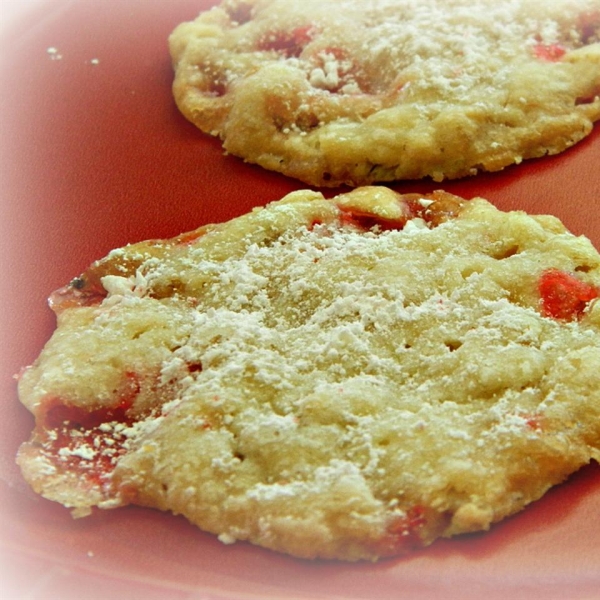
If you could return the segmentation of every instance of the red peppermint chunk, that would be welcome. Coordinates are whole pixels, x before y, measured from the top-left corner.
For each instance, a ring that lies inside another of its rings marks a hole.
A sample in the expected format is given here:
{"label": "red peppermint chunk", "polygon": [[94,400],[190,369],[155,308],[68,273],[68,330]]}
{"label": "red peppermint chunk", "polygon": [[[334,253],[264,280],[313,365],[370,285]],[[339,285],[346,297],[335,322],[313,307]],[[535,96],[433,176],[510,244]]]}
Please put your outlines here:
{"label": "red peppermint chunk", "polygon": [[534,46],[533,50],[534,54],[538,59],[549,62],[556,62],[560,60],[566,53],[566,49],[562,45],[558,44],[547,44],[539,43]]}
{"label": "red peppermint chunk", "polygon": [[525,416],[525,420],[527,427],[535,431],[542,431],[544,427],[544,416],[537,414],[531,414]]}
{"label": "red peppermint chunk", "polygon": [[192,245],[199,239],[205,235],[210,230],[210,226],[204,226],[195,230],[183,233],[176,237],[172,240],[175,245],[179,245],[183,246]]}
{"label": "red peppermint chunk", "polygon": [[88,409],[69,404],[56,397],[46,398],[39,409],[37,415],[37,419],[42,425],[43,430],[53,429],[62,426],[67,422],[84,429],[91,429],[105,422],[112,421],[126,422],[130,423],[134,420],[128,414],[140,392],[141,384],[139,376],[130,370],[124,374],[123,380],[120,385],[115,391],[115,404],[109,407]]}
{"label": "red peppermint chunk", "polygon": [[267,34],[260,39],[258,45],[258,49],[264,51],[275,51],[287,57],[299,57],[305,47],[313,38],[315,29],[311,26],[302,26],[289,31],[279,31]]}
{"label": "red peppermint chunk", "polygon": [[400,554],[423,547],[427,542],[422,535],[422,530],[427,525],[426,512],[426,508],[419,506],[414,506],[407,511],[405,516],[397,517],[388,527],[385,535],[381,538],[377,544],[376,550],[379,556],[392,556]]}
{"label": "red peppermint chunk", "polygon": [[105,260],[101,260],[94,263],[80,276],[74,279],[67,285],[55,291],[50,295],[49,304],[53,311],[58,314],[69,308],[93,306],[100,304],[107,297],[107,292],[101,281],[104,276],[113,273],[113,266],[110,261]]}
{"label": "red peppermint chunk", "polygon": [[538,283],[542,313],[546,316],[561,320],[572,321],[581,318],[591,302],[600,295],[600,289],[579,279],[572,274],[556,269],[549,269],[542,274]]}
{"label": "red peppermint chunk", "polygon": [[122,425],[123,429],[132,425],[136,419],[132,414],[131,409],[140,390],[140,379],[133,373],[126,373],[123,383],[116,392],[115,405],[103,408],[88,409],[67,403],[60,397],[47,397],[41,405],[36,416],[36,440],[42,454],[60,470],[77,473],[80,479],[90,485],[102,488],[106,485],[118,459],[125,451],[124,445],[125,437],[115,425]]}

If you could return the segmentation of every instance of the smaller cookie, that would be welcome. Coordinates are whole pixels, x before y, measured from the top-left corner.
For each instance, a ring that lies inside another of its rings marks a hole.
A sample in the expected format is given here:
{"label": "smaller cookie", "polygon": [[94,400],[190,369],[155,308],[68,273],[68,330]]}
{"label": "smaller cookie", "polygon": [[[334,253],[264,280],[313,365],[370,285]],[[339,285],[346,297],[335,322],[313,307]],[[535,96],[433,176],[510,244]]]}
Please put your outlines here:
{"label": "smaller cookie", "polygon": [[59,326],[37,360],[19,379],[20,398],[37,420],[31,439],[22,445],[17,460],[34,490],[85,515],[92,509],[135,504],[176,512],[228,543],[239,539],[304,558],[374,559],[429,545],[435,538],[482,530],[520,510],[600,453],[600,257],[588,240],[570,235],[556,218],[499,211],[483,199],[465,201],[449,194],[401,195],[382,187],[364,187],[328,200],[312,191],[302,191],[224,224],[208,226],[170,240],[144,242],[113,251],[50,298]]}
{"label": "smaller cookie", "polygon": [[600,9],[597,0],[515,0],[507,3],[494,0],[376,0],[224,0],[220,5],[177,27],[170,37],[170,48],[175,70],[174,97],[182,113],[202,131],[220,137],[226,152],[315,186],[362,185],[374,182],[429,177],[436,181],[467,176],[480,171],[496,171],[524,159],[562,152],[589,134],[600,113]]}

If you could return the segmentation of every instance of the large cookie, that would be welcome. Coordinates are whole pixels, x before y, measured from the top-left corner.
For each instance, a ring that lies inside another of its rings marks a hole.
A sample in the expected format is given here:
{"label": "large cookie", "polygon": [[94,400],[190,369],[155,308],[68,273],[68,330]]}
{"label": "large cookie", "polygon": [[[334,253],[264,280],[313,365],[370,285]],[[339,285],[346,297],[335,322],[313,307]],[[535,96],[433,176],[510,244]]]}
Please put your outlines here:
{"label": "large cookie", "polygon": [[109,508],[132,503],[180,513],[225,542],[243,540],[305,558],[374,559],[429,544],[437,537],[481,530],[523,508],[600,453],[600,256],[587,239],[569,234],[555,217],[500,212],[482,198],[466,201],[440,191],[428,196],[401,195],[383,187],[364,187],[328,200],[313,191],[302,191],[224,224],[207,226],[171,240],[142,242],[112,252],[50,298],[58,319],[58,328],[33,366],[23,370],[19,386],[21,400],[37,418],[32,438],[21,447],[18,462],[34,490],[85,515],[93,507]]}
{"label": "large cookie", "polygon": [[182,113],[203,131],[220,137],[227,152],[313,185],[363,185],[370,182],[429,177],[436,181],[500,169],[524,159],[561,152],[589,134],[600,113],[600,6],[597,0],[305,0],[225,0],[219,6],[176,28],[169,41],[175,69],[174,96]]}

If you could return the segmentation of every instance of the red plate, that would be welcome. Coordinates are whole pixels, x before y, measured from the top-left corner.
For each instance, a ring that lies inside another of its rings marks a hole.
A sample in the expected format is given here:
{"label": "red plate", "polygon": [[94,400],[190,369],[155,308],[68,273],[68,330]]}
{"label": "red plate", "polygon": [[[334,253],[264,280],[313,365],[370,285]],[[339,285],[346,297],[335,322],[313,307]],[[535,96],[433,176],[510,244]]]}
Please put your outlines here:
{"label": "red plate", "polygon": [[[13,22],[1,39],[1,211],[2,393],[0,405],[1,588],[10,591],[10,598],[41,600],[120,597],[128,600],[355,599],[560,599],[598,598],[600,593],[600,467],[591,464],[520,514],[494,527],[489,533],[436,543],[433,547],[409,557],[372,564],[345,564],[301,561],[244,544],[226,546],[177,517],[142,508],[125,508],[74,521],[65,509],[35,496],[23,481],[13,461],[19,444],[28,437],[33,420],[17,401],[13,375],[35,358],[55,326],[45,298],[114,247],[148,238],[169,237],[211,221],[223,221],[303,186],[299,183],[223,155],[219,142],[204,136],[180,116],[169,94],[172,76],[166,40],[174,26],[212,4],[211,0],[46,0]],[[563,154],[526,163],[503,172],[445,184],[445,189],[469,197],[480,194],[503,208],[557,214],[575,233],[587,235],[600,247],[600,127],[589,138]],[[441,186],[428,183],[410,183],[394,186],[405,191],[428,191]]]}

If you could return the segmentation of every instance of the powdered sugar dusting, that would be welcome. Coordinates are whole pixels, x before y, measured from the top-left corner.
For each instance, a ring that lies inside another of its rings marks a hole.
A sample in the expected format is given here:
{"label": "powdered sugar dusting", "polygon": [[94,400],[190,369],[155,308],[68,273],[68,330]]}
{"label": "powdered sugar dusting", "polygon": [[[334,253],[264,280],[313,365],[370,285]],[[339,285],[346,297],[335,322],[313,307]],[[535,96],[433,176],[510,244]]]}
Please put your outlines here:
{"label": "powdered sugar dusting", "polygon": [[[571,472],[591,456],[579,433],[586,424],[581,415],[597,404],[600,381],[600,345],[594,305],[577,320],[563,321],[542,315],[536,285],[540,273],[549,263],[597,284],[600,259],[588,241],[559,230],[556,223],[518,213],[501,213],[483,199],[464,203],[445,223],[431,220],[439,200],[409,196],[417,215],[389,229],[354,217],[386,215],[394,196],[377,189],[328,201],[311,192],[299,193],[182,243],[178,240],[127,247],[109,255],[116,267],[100,263],[107,295],[100,305],[64,310],[58,330],[39,364],[23,373],[21,384],[32,404],[68,393],[83,405],[103,399],[109,411],[104,422],[68,419],[51,428],[29,464],[41,476],[57,479],[74,469],[97,495],[75,504],[79,511],[94,503],[107,508],[127,501],[133,490],[142,503],[168,508],[219,534],[224,543],[250,538],[275,548],[281,539],[344,539],[348,527],[372,540],[411,538],[429,518],[450,533],[486,528],[499,515],[537,497],[559,473]],[[543,456],[552,472],[538,473],[529,456]],[[377,198],[377,210],[368,213],[368,199]],[[511,486],[522,479],[528,482],[515,491]],[[314,517],[306,508],[319,505]]]}
{"label": "powdered sugar dusting", "polygon": [[[510,303],[497,288],[492,292],[501,298],[487,297],[478,272],[460,280],[458,285],[447,283],[454,264],[468,262],[472,248],[455,246],[450,256],[440,249],[459,226],[451,222],[433,230],[420,220],[398,232],[357,231],[324,224],[288,231],[266,244],[249,241],[242,252],[225,259],[211,260],[204,245],[194,248],[180,261],[141,265],[149,281],[180,281],[202,272],[204,291],[188,314],[193,326],[186,340],[161,367],[164,380],[178,379],[185,403],[199,397],[211,397],[213,406],[221,406],[246,423],[239,430],[240,437],[259,438],[269,431],[283,436],[296,428],[312,397],[355,395],[360,389],[380,389],[383,396],[390,394],[411,413],[409,419],[430,427],[431,420],[453,440],[470,442],[483,419],[490,421],[486,436],[537,435],[523,426],[523,417],[497,408],[474,416],[459,399],[464,391],[451,391],[447,386],[463,373],[465,393],[490,400],[492,408],[523,399],[519,389],[540,385],[548,364],[549,337],[564,335],[566,325],[541,319],[535,308]],[[379,468],[376,446],[369,434],[372,424],[368,418],[352,418],[350,412],[342,417],[355,423],[347,434],[366,449],[363,467],[365,476]],[[190,363],[202,364],[202,371],[192,377],[183,366]],[[440,401],[450,408],[453,395],[458,399],[453,412],[440,407]],[[241,405],[240,392],[253,398],[249,406]],[[538,404],[547,392],[540,391],[529,399]],[[514,362],[518,367],[507,371],[503,365]],[[573,327],[569,335],[578,335]]]}
{"label": "powdered sugar dusting", "polygon": [[[370,82],[370,88],[382,91],[387,86],[395,84],[395,78],[406,70],[403,80],[412,84],[408,95],[419,94],[427,87],[458,95],[463,94],[482,78],[482,68],[494,73],[497,87],[511,70],[510,59],[521,59],[537,44],[567,44],[574,48],[586,42],[572,25],[577,16],[598,8],[592,0],[561,0],[553,2],[510,0],[505,1],[481,0],[476,3],[466,0],[440,1],[386,0],[359,2],[352,0],[328,2],[309,2],[272,1],[257,17],[258,36],[264,36],[268,32],[293,30],[294,26],[307,27],[307,19],[315,34],[314,52],[310,38],[306,40],[306,48],[296,56],[282,56],[292,67],[306,70],[309,82],[315,89],[350,94],[366,92],[355,78],[356,72],[361,72],[354,60],[363,65],[370,78],[377,78],[380,83]],[[251,39],[244,39],[246,28],[240,28],[241,48],[252,43]],[[332,10],[339,25],[334,28],[329,27]],[[235,79],[235,68],[229,70],[230,82]],[[341,49],[345,50],[343,57],[332,51]],[[419,77],[412,76],[418,71]]]}

